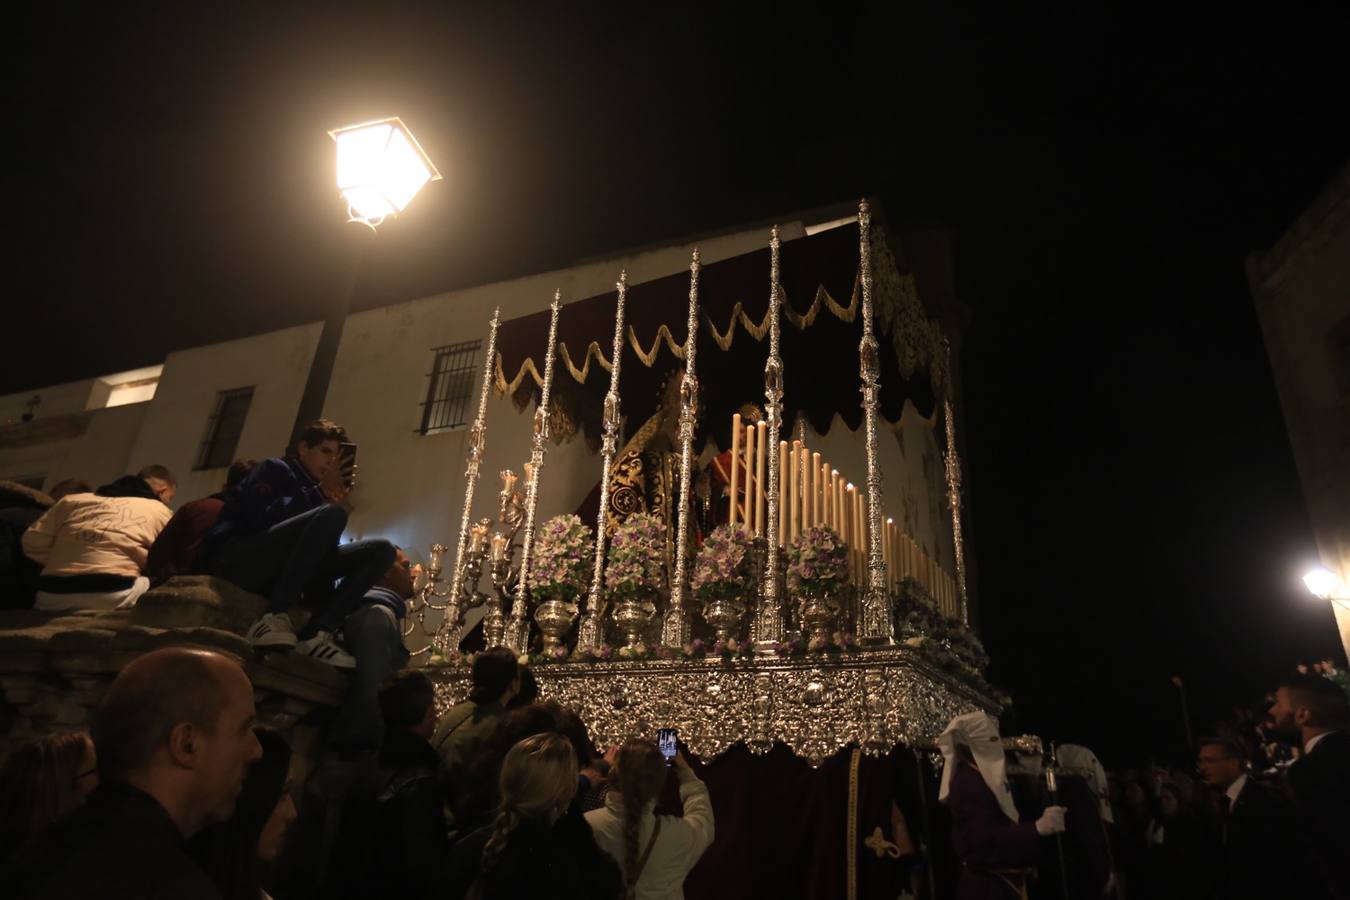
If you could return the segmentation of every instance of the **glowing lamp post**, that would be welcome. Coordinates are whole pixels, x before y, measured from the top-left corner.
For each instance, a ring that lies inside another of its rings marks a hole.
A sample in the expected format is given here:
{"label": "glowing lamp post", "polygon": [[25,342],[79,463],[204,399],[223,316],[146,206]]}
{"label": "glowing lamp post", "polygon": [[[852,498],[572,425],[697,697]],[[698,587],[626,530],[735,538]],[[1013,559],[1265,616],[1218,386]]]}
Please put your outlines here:
{"label": "glowing lamp post", "polygon": [[1344,582],[1337,574],[1326,568],[1319,567],[1310,571],[1303,576],[1304,584],[1313,595],[1322,599],[1336,601],[1350,600],[1350,592]]}
{"label": "glowing lamp post", "polygon": [[329,132],[336,145],[336,180],[339,191],[347,204],[350,219],[375,227],[389,217],[401,213],[426,183],[440,179],[441,175],[408,129],[397,116],[387,119],[336,129]]}
{"label": "glowing lamp post", "polygon": [[[347,206],[349,222],[358,222],[373,230],[388,218],[398,216],[428,182],[440,180],[440,174],[409,130],[397,116],[386,119],[335,129],[328,133],[336,144],[336,185]],[[351,265],[350,273],[324,323],[292,430],[291,447],[310,422],[321,416],[345,320],[356,285],[357,274],[367,241],[361,241],[354,251],[346,255]]]}

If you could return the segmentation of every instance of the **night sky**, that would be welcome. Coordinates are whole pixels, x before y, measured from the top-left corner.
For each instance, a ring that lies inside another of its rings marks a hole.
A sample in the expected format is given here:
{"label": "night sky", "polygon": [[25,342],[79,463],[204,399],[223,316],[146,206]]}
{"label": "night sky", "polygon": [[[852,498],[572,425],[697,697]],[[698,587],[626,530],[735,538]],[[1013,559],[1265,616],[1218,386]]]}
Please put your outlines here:
{"label": "night sky", "polygon": [[587,15],[578,4],[497,4],[250,9],[25,11],[11,24],[5,82],[11,123],[4,196],[11,202],[3,393],[155,363],[169,351],[320,319],[344,270],[345,236],[333,189],[329,127],[400,114],[447,176],[380,232],[355,300],[363,308],[560,266],[615,250],[872,194],[880,197],[891,220],[949,224],[956,232],[957,295],[975,312],[965,354],[970,522],[993,677],[1018,700],[1007,725],[1091,744],[1106,760],[1136,761],[1180,743],[1174,674],[1186,678],[1199,731],[1234,704],[1250,704],[1293,663],[1341,655],[1330,613],[1297,583],[1315,548],[1242,264],[1247,253],[1270,246],[1349,157],[1342,15],[1280,3],[1254,16],[1184,21],[1171,11],[983,9],[939,2],[744,8],[688,3]]}

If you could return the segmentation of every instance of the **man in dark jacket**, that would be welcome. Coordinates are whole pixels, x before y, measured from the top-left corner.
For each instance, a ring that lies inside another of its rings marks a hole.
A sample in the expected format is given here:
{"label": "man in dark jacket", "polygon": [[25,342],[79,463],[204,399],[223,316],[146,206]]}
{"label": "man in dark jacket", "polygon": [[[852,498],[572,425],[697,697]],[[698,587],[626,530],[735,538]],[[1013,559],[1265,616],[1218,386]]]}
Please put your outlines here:
{"label": "man in dark jacket", "polygon": [[177,575],[197,574],[202,546],[206,535],[217,523],[227,495],[241,483],[255,464],[254,460],[239,460],[230,465],[223,491],[186,503],[176,511],[150,548],[147,565],[147,573],[152,585],[158,585]]}
{"label": "man in dark jacket", "polygon": [[426,675],[413,669],[394,674],[378,692],[385,734],[377,759],[356,779],[342,812],[339,838],[332,857],[330,881],[324,895],[345,898],[430,896],[438,886],[449,851],[445,813],[447,798],[444,766],[429,741],[436,723],[434,688]]}
{"label": "man in dark jacket", "polygon": [[1219,817],[1218,839],[1219,851],[1216,856],[1212,883],[1218,886],[1219,896],[1228,899],[1276,900],[1293,896],[1290,876],[1298,862],[1293,805],[1276,791],[1252,779],[1245,770],[1246,751],[1239,742],[1223,738],[1202,738],[1198,752],[1198,768],[1203,779],[1217,794]]}
{"label": "man in dark jacket", "polygon": [[[211,571],[244,589],[269,596],[268,611],[247,631],[250,642],[257,648],[294,649],[337,668],[355,669],[355,659],[337,644],[333,637],[344,620],[363,603],[364,595],[392,565],[396,554],[391,542],[375,539],[340,542],[348,518],[342,504],[348,494],[351,471],[340,464],[340,444],[347,437],[344,429],[326,420],[316,420],[299,436],[292,456],[268,459],[256,465],[235,491],[227,497],[218,522],[206,538]],[[300,637],[294,632],[288,613],[303,596],[318,610]]]}
{"label": "man in dark jacket", "polygon": [[95,712],[91,727],[101,783],[81,808],[13,860],[0,875],[6,896],[27,900],[59,900],[88,897],[104,900],[213,900],[219,896],[216,886],[181,849],[184,842],[205,826],[231,817],[248,767],[262,755],[254,731],[253,689],[239,664],[217,653],[168,647],[137,658],[119,673]]}
{"label": "man in dark jacket", "polygon": [[1288,785],[1294,798],[1300,831],[1308,847],[1308,866],[1326,886],[1323,898],[1350,899],[1350,715],[1350,702],[1339,686],[1320,675],[1300,674],[1286,679],[1277,689],[1275,702],[1269,712],[1278,730],[1298,739],[1304,753],[1288,770]]}

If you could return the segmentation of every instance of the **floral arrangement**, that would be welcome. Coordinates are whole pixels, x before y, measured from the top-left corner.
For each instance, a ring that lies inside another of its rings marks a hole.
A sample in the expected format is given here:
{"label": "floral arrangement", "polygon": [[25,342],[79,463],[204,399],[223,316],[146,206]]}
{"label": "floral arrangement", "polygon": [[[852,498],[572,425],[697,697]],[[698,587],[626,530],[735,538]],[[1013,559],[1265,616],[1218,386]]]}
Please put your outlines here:
{"label": "floral arrangement", "polygon": [[586,584],[586,567],[592,542],[592,529],[581,521],[579,517],[570,514],[553,517],[544,523],[534,541],[531,568],[531,590],[538,596],[552,595],[566,601],[574,600],[584,589]]}
{"label": "floral arrangement", "polygon": [[664,548],[665,528],[660,518],[650,513],[632,514],[614,530],[608,551],[606,573],[606,593],[610,599],[617,600],[629,597],[650,598],[661,590],[665,583]]}
{"label": "floral arrangement", "polygon": [[679,648],[660,646],[650,647],[641,643],[631,647],[615,648],[603,643],[598,649],[579,649],[570,656],[573,661],[597,662],[617,659],[627,661],[656,659],[673,660],[696,660],[720,658],[724,661],[753,656],[753,647],[749,642],[732,639],[715,641],[711,644],[697,638]]}
{"label": "floral arrangement", "polygon": [[705,538],[697,556],[690,583],[696,597],[704,603],[716,600],[745,599],[754,591],[755,566],[751,548],[751,537],[743,526],[722,525],[717,527]]}
{"label": "floral arrangement", "polygon": [[832,528],[816,525],[793,538],[787,553],[787,577],[789,589],[795,593],[806,592],[832,593],[848,582],[848,550],[839,535]]}

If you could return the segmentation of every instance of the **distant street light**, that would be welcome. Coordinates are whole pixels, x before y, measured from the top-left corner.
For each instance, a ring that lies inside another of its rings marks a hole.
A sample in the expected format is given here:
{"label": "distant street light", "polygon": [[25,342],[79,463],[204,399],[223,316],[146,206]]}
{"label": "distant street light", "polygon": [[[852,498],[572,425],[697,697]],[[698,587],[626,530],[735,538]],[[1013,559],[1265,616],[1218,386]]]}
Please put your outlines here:
{"label": "distant street light", "polygon": [[1335,573],[1324,567],[1316,567],[1303,576],[1304,584],[1313,595],[1322,599],[1336,601],[1350,600],[1350,594],[1343,580]]}
{"label": "distant street light", "polygon": [[440,180],[441,175],[401,119],[394,117],[336,129],[328,132],[336,144],[336,180],[339,191],[347,203],[351,220],[362,222],[374,228],[388,217],[400,214],[427,182]]}
{"label": "distant street light", "polygon": [[[346,204],[350,222],[358,222],[373,230],[387,219],[401,213],[426,183],[442,179],[440,173],[399,117],[385,119],[334,129],[328,133],[336,145],[336,186]],[[289,447],[293,447],[299,436],[310,422],[321,417],[342,332],[355,288],[366,241],[361,241],[354,251],[347,254],[350,272],[324,322],[293,426]]]}

